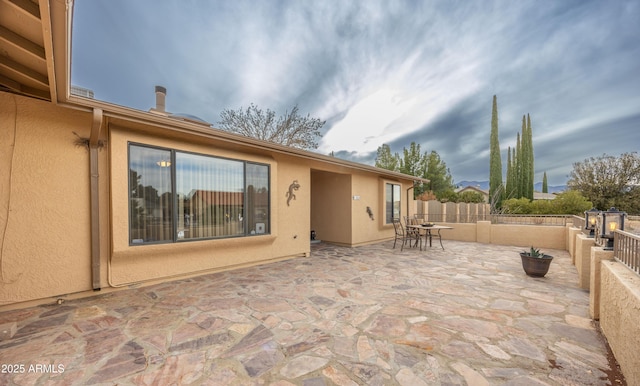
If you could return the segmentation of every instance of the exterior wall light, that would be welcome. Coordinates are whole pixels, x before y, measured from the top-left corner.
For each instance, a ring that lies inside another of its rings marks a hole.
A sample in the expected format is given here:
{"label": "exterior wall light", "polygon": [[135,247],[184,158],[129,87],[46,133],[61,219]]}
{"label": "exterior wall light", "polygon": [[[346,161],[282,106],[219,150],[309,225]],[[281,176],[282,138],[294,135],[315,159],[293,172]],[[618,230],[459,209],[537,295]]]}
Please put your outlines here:
{"label": "exterior wall light", "polygon": [[591,237],[595,237],[595,231],[596,227],[597,219],[600,213],[600,211],[594,208],[584,212],[585,216],[585,231],[589,231],[588,236]]}
{"label": "exterior wall light", "polygon": [[617,230],[624,230],[624,219],[627,213],[617,210],[614,206],[607,211],[600,212],[598,219],[598,235],[601,240],[606,240],[606,244],[602,246],[607,250],[612,250],[614,241],[614,232]]}

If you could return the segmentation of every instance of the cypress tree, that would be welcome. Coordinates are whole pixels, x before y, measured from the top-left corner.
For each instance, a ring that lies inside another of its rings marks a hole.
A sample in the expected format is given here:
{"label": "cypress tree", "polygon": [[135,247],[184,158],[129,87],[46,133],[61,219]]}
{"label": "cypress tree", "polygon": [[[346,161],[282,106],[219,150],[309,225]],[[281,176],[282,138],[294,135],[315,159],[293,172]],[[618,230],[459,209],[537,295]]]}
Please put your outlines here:
{"label": "cypress tree", "polygon": [[533,201],[534,175],[534,163],[532,135],[530,116],[527,113],[527,116],[523,115],[522,122],[522,132],[517,134],[517,139],[516,148],[512,156],[512,167],[514,190],[515,193],[513,197],[518,198],[527,198]]}
{"label": "cypress tree", "polygon": [[542,193],[548,193],[548,185],[546,171],[543,174],[542,189]]}
{"label": "cypress tree", "polygon": [[519,177],[520,183],[520,197],[528,198],[529,172],[528,140],[527,128],[526,123],[526,117],[524,114],[522,118],[521,141],[521,158],[520,156],[521,164],[520,173]]}
{"label": "cypress tree", "polygon": [[490,147],[490,161],[489,196],[492,211],[501,207],[504,194],[504,190],[502,176],[502,168],[498,132],[498,121],[497,98],[494,94],[493,100],[491,124]]}
{"label": "cypress tree", "polygon": [[513,172],[511,152],[511,148],[509,145],[508,149],[507,160],[506,183],[505,195],[505,199],[508,199],[513,197]]}
{"label": "cypress tree", "polygon": [[519,198],[523,197],[523,182],[522,178],[523,162],[522,163],[523,156],[522,143],[520,133],[517,133],[516,150],[516,155],[514,156],[515,160],[515,176],[514,180],[516,185],[516,193],[515,198]]}
{"label": "cypress tree", "polygon": [[527,114],[527,155],[528,159],[527,164],[527,174],[528,172],[527,181],[527,197],[531,200],[533,200],[534,182],[534,154],[532,138],[532,129],[530,116],[531,115]]}

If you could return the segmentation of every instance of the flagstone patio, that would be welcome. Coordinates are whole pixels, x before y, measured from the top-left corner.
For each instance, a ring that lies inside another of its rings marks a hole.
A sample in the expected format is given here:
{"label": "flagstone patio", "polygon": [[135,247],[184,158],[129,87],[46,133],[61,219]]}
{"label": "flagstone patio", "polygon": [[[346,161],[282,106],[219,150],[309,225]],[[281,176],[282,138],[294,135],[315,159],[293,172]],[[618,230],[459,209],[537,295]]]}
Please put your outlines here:
{"label": "flagstone patio", "polygon": [[577,287],[577,273],[566,251],[544,251],[556,256],[546,278],[530,278],[523,273],[518,253],[522,248],[449,241],[445,242],[446,251],[439,248],[393,250],[393,241],[350,249],[322,243],[312,245],[312,256],[220,273],[31,308],[0,312],[0,326],[16,326],[15,336],[0,341],[1,385],[82,385],[86,384],[151,385],[181,384],[226,385],[511,385],[624,385],[604,340],[588,316],[589,293]]}

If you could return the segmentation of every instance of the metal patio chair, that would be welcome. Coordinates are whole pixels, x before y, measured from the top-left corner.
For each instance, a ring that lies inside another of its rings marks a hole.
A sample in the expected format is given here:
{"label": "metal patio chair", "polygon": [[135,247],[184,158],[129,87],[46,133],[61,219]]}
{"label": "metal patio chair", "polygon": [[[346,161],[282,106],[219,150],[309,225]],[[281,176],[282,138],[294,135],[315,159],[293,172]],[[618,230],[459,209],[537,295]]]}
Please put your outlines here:
{"label": "metal patio chair", "polygon": [[401,251],[403,251],[404,246],[408,241],[411,248],[414,240],[415,242],[412,247],[419,245],[422,251],[422,239],[419,232],[413,229],[407,228],[403,226],[399,218],[394,218],[392,221],[395,229],[394,250],[398,240],[402,240],[401,247]]}

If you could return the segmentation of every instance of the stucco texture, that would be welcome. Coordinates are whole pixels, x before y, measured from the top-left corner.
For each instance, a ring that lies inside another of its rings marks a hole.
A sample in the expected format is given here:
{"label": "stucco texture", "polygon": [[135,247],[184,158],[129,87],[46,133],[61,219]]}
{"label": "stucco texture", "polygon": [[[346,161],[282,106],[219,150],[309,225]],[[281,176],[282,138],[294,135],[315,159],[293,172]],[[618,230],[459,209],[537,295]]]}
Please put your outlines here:
{"label": "stucco texture", "polygon": [[91,114],[58,107],[49,103],[0,92],[0,266],[2,274],[0,285],[0,304],[5,304],[41,298],[57,294],[77,292],[91,289],[89,194],[89,153],[86,147],[76,145],[77,136],[88,137],[91,123]]}
{"label": "stucco texture", "polygon": [[601,267],[600,321],[601,328],[608,341],[626,379],[628,385],[640,385],[640,326],[638,322],[640,318],[640,277],[618,261],[603,261]]}
{"label": "stucco texture", "polygon": [[[110,285],[118,286],[190,274],[235,268],[286,258],[309,254],[309,227],[310,173],[308,167],[285,156],[279,158],[228,149],[214,140],[191,141],[188,137],[179,140],[156,133],[152,135],[123,128],[112,127],[110,131],[110,141],[112,180],[111,205],[113,250],[110,263]],[[207,155],[259,162],[270,165],[271,185],[270,193],[271,209],[271,233],[264,235],[151,245],[129,245],[128,226],[128,171],[127,148],[129,142],[139,143]],[[301,187],[295,192],[296,198],[287,205],[286,192],[295,179]]]}

